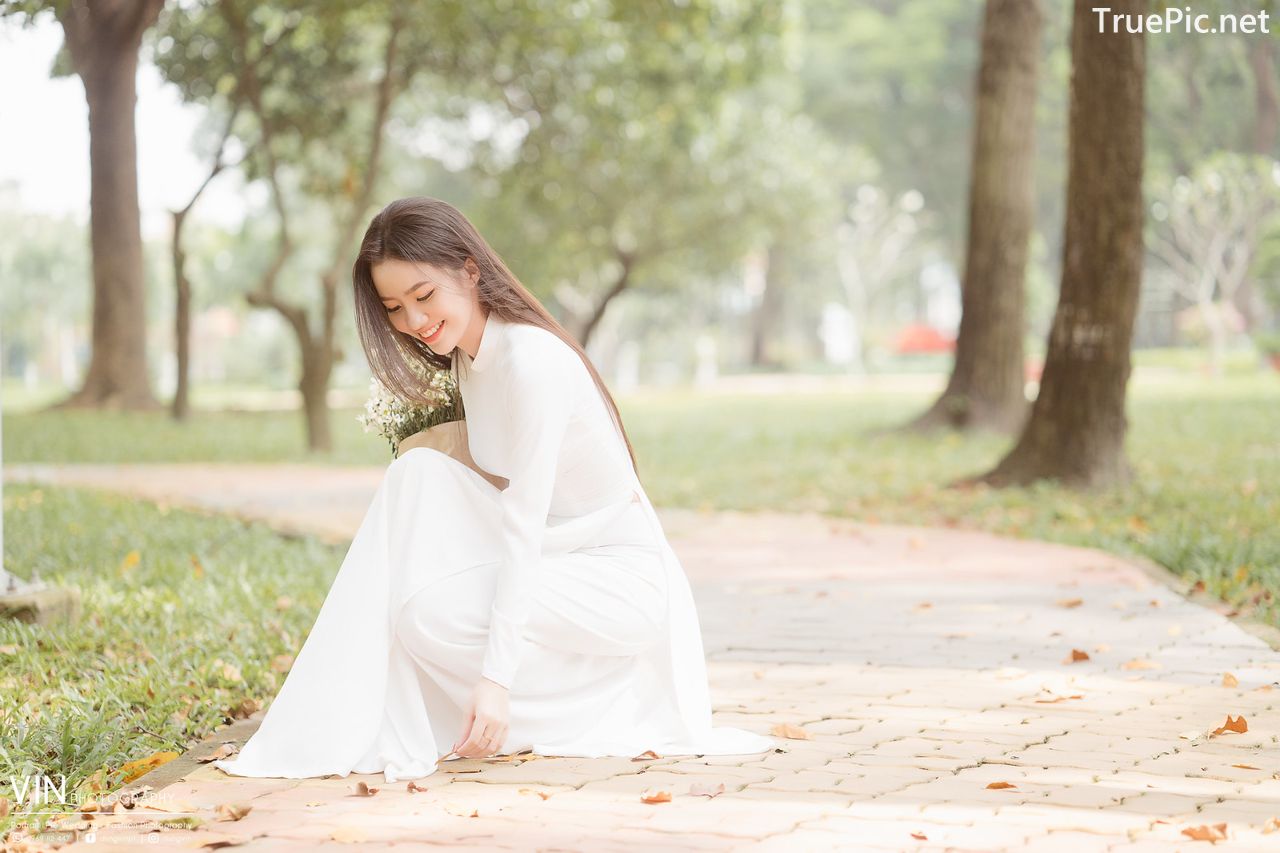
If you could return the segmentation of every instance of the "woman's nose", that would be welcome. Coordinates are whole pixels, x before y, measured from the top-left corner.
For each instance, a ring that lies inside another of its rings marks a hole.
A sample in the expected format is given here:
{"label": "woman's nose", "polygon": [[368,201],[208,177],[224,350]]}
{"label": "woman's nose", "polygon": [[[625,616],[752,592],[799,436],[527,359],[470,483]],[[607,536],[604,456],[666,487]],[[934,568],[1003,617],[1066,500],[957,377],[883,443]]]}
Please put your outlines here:
{"label": "woman's nose", "polygon": [[430,328],[431,324],[426,314],[421,312],[416,312],[408,314],[408,322],[410,328],[415,334]]}

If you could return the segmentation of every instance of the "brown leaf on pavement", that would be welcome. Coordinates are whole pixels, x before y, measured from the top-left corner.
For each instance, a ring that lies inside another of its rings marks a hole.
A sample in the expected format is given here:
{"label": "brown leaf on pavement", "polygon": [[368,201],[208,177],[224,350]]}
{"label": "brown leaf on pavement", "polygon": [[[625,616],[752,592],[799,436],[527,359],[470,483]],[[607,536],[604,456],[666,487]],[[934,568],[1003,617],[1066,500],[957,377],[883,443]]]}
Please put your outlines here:
{"label": "brown leaf on pavement", "polygon": [[1088,653],[1082,650],[1073,648],[1068,656],[1061,663],[1068,664],[1079,661],[1087,660],[1091,659]]}
{"label": "brown leaf on pavement", "polygon": [[1211,732],[1212,735],[1218,735],[1228,731],[1236,733],[1244,733],[1248,731],[1247,722],[1243,716],[1238,716],[1233,720],[1231,715],[1228,713],[1226,722]]}
{"label": "brown leaf on pavement", "polygon": [[671,793],[668,791],[655,791],[650,794],[650,789],[645,789],[640,798],[643,803],[658,803],[671,802]]}
{"label": "brown leaf on pavement", "polygon": [[222,804],[218,805],[215,811],[217,816],[216,821],[239,821],[249,813],[253,807],[249,805],[240,803],[234,804]]}
{"label": "brown leaf on pavement", "polygon": [[363,797],[372,796],[378,793],[380,789],[378,788],[368,786],[366,782],[360,781],[356,783],[356,792],[347,796],[361,796]]}
{"label": "brown leaf on pavement", "polygon": [[1194,840],[1210,841],[1223,840],[1227,839],[1226,828],[1227,824],[1224,822],[1212,825],[1203,825],[1181,829],[1181,833]]}
{"label": "brown leaf on pavement", "polygon": [[517,793],[529,793],[538,795],[541,799],[546,800],[553,795],[549,792],[541,791],[529,788],[520,788]]}
{"label": "brown leaf on pavement", "polygon": [[645,752],[631,758],[630,761],[641,761],[658,759],[663,757],[652,750],[646,750]]}
{"label": "brown leaf on pavement", "polygon": [[216,750],[208,755],[196,757],[196,761],[200,763],[205,763],[230,757],[238,752],[238,747],[233,743],[224,743]]}
{"label": "brown leaf on pavement", "polygon": [[690,786],[689,795],[701,795],[713,798],[718,795],[724,793],[725,789],[724,783],[721,782],[713,786],[709,783],[696,783]]}
{"label": "brown leaf on pavement", "polygon": [[781,737],[792,739],[797,739],[812,740],[812,735],[801,727],[788,723],[777,723],[770,730],[770,734]]}
{"label": "brown leaf on pavement", "polygon": [[998,781],[987,784],[986,788],[991,789],[999,789],[1016,788],[1016,785],[1006,782]]}
{"label": "brown leaf on pavement", "polygon": [[1239,684],[1238,678],[1228,671],[1223,676],[1222,686],[1227,687],[1237,687]]}

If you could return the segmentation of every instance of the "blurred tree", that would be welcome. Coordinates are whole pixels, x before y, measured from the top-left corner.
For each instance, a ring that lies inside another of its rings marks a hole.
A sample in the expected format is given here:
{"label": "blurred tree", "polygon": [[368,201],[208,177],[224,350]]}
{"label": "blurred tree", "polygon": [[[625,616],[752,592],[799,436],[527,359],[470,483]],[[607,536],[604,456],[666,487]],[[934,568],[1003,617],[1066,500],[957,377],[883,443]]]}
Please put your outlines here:
{"label": "blurred tree", "polygon": [[1221,373],[1229,331],[1224,314],[1236,301],[1239,290],[1252,280],[1260,244],[1269,231],[1277,226],[1276,215],[1280,208],[1280,162],[1264,156],[1223,152],[1200,163],[1190,177],[1182,176],[1158,193],[1151,206],[1153,220],[1148,242],[1151,251],[1170,272],[1168,280],[1173,288],[1199,310],[1209,346],[1211,372],[1215,377]]}
{"label": "blurred tree", "polygon": [[[1061,287],[1039,391],[1026,424],[1014,446],[990,473],[960,483],[979,481],[993,485],[1024,484],[1050,477],[1070,486],[1091,487],[1130,480],[1131,472],[1124,455],[1126,387],[1131,368],[1130,347],[1143,263],[1143,203],[1145,40],[1142,33],[1099,31],[1096,15],[1087,3],[1077,3],[1071,28],[1072,60],[1067,212]],[[1114,0],[1110,14],[1144,15],[1147,10],[1147,0]]]}
{"label": "blurred tree", "polygon": [[668,291],[736,265],[747,251],[768,241],[787,214],[822,206],[812,200],[821,165],[810,124],[780,97],[785,65],[799,45],[790,38],[797,20],[792,3],[776,0],[729,4],[697,0],[664,7],[658,16],[645,4],[581,3],[582,17],[543,26],[542,47],[501,62],[506,114],[499,119],[519,141],[496,132],[476,146],[474,167],[492,188],[477,217],[500,239],[520,275],[554,297],[579,341],[586,345],[611,302],[643,280]]}
{"label": "blurred tree", "polygon": [[[333,367],[340,354],[336,338],[339,284],[346,279],[359,227],[370,207],[381,164],[385,132],[392,105],[421,58],[405,50],[408,6],[396,0],[351,6],[293,0],[262,6],[231,0],[212,0],[189,8],[186,15],[167,17],[155,63],[189,101],[205,103],[228,114],[227,130],[246,150],[243,166],[247,179],[266,182],[279,229],[275,255],[244,295],[251,306],[273,310],[285,320],[297,340],[301,364],[298,387],[302,397],[309,449],[328,452],[332,445],[326,396]],[[329,211],[329,258],[319,260],[318,299],[295,301],[286,293],[285,266],[299,247],[292,227],[294,206],[318,199]],[[238,124],[231,119],[241,103],[252,120]],[[318,318],[308,307],[318,301]]]}
{"label": "blurred tree", "polygon": [[22,0],[5,4],[3,15],[21,15],[26,25],[43,11],[51,9],[65,32],[65,50],[72,68],[84,84],[89,112],[91,189],[90,206],[93,293],[91,358],[81,389],[51,408],[84,407],[147,409],[161,405],[152,394],[147,366],[145,287],[138,193],[135,115],[138,54],[143,35],[156,21],[165,0]]}
{"label": "blurred tree", "polygon": [[943,394],[909,427],[929,429],[940,426],[1015,432],[1026,419],[1023,338],[1025,323],[1024,285],[1034,209],[1035,113],[1040,38],[1043,14],[1039,0],[987,0],[983,19],[981,61],[977,76],[966,259],[962,285],[962,312],[953,370]]}
{"label": "blurred tree", "polygon": [[184,226],[191,211],[209,184],[227,166],[223,157],[241,106],[240,97],[233,96],[231,112],[217,147],[209,173],[183,208],[172,211],[173,224],[172,237],[172,257],[175,291],[174,328],[176,357],[176,385],[171,407],[171,416],[178,421],[184,421],[189,417],[191,316],[193,299],[192,286],[187,267],[187,256],[183,240]]}

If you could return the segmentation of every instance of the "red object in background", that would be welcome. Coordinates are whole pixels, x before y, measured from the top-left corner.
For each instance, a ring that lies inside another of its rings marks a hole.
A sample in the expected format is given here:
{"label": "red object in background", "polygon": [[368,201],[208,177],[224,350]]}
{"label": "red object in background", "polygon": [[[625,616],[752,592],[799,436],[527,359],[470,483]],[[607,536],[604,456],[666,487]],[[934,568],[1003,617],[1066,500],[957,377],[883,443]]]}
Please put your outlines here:
{"label": "red object in background", "polygon": [[946,336],[933,327],[926,324],[912,324],[905,327],[899,331],[895,345],[895,352],[900,355],[923,353],[953,352],[955,348],[955,338]]}

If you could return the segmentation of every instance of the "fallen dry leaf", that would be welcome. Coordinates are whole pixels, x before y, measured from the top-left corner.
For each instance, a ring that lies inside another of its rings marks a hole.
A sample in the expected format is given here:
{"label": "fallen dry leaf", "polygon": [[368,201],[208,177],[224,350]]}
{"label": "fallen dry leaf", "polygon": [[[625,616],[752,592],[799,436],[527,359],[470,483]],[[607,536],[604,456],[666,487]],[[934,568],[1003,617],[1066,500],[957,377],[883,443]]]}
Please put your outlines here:
{"label": "fallen dry leaf", "polygon": [[631,761],[641,761],[657,759],[663,757],[652,750],[646,750],[645,752],[632,758]]}
{"label": "fallen dry leaf", "polygon": [[928,840],[927,836],[922,833],[912,832],[910,834],[913,839],[920,840]]}
{"label": "fallen dry leaf", "polygon": [[792,739],[797,739],[812,740],[812,735],[801,727],[788,723],[777,723],[770,730],[770,734],[781,737]]}
{"label": "fallen dry leaf", "polygon": [[125,763],[120,769],[123,773],[122,781],[126,784],[160,766],[179,757],[178,752],[168,751],[160,751],[145,758]]}
{"label": "fallen dry leaf", "polygon": [[1227,824],[1224,822],[1215,824],[1211,827],[1207,825],[1185,828],[1181,830],[1181,834],[1183,834],[1194,840],[1212,841],[1227,839],[1226,828]]}
{"label": "fallen dry leaf", "polygon": [[216,750],[208,755],[196,757],[196,761],[200,763],[205,763],[230,757],[238,752],[238,747],[233,743],[224,743]]}
{"label": "fallen dry leaf", "polygon": [[1072,608],[1081,606],[1083,603],[1083,599],[1078,597],[1061,599],[1056,602],[1057,605],[1066,608]]}
{"label": "fallen dry leaf", "polygon": [[523,788],[518,790],[518,793],[530,793],[538,796],[544,800],[548,799],[553,795],[549,792],[541,791],[529,788]]}
{"label": "fallen dry leaf", "polygon": [[1238,678],[1229,672],[1223,674],[1222,686],[1227,687],[1237,687],[1239,684]]}
{"label": "fallen dry leaf", "polygon": [[215,811],[217,821],[239,821],[252,811],[252,806],[244,804],[219,804]]}
{"label": "fallen dry leaf", "polygon": [[429,790],[427,787],[418,786],[413,780],[409,780],[406,785],[406,789],[408,793],[425,792]]}
{"label": "fallen dry leaf", "polygon": [[1218,735],[1228,731],[1236,733],[1244,733],[1248,731],[1247,722],[1243,716],[1239,716],[1234,719],[1228,713],[1226,722],[1221,726],[1215,729],[1210,733],[1213,735]]}
{"label": "fallen dry leaf", "polygon": [[656,791],[649,793],[650,789],[646,789],[640,796],[641,801],[645,803],[658,803],[671,802],[671,793],[668,791]]}
{"label": "fallen dry leaf", "polygon": [[348,796],[361,796],[363,797],[372,796],[378,793],[380,789],[368,786],[366,782],[360,781],[356,783],[356,792]]}
{"label": "fallen dry leaf", "polygon": [[262,708],[260,700],[250,698],[246,698],[233,708],[229,715],[237,719],[247,719]]}
{"label": "fallen dry leaf", "polygon": [[1082,650],[1073,648],[1068,656],[1063,659],[1062,663],[1067,664],[1079,661],[1090,660],[1090,657],[1088,653]]}
{"label": "fallen dry leaf", "polygon": [[1243,769],[1260,770],[1261,768],[1251,765],[1245,764],[1239,763],[1241,764],[1233,764],[1230,766]]}
{"label": "fallen dry leaf", "polygon": [[998,781],[987,784],[986,788],[991,789],[1001,789],[1016,788],[1016,785],[1006,782]]}

